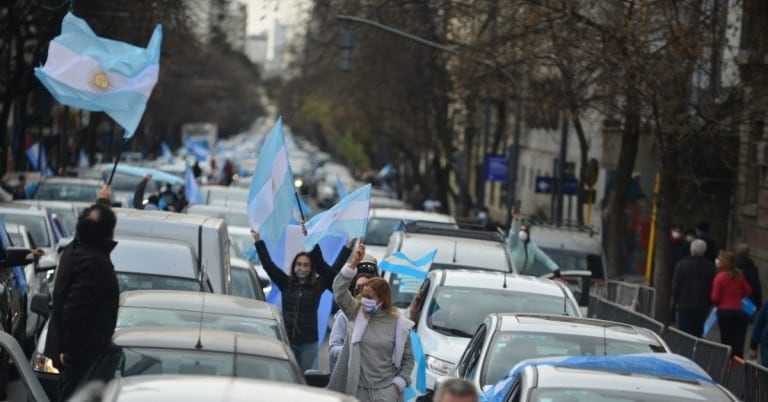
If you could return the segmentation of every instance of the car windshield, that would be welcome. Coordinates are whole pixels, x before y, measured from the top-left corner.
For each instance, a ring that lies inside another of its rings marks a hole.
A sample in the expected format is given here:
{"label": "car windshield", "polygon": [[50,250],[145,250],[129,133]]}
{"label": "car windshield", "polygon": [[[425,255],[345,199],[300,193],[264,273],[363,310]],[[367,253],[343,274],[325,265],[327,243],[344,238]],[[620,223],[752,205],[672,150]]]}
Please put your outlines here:
{"label": "car windshield", "polygon": [[396,273],[390,273],[389,281],[394,303],[399,308],[407,308],[421,285],[423,283],[423,279],[416,278],[408,275],[402,276]]}
{"label": "car windshield", "polygon": [[300,380],[295,373],[288,361],[280,360],[261,356],[188,350],[149,348],[124,347],[114,348],[99,359],[90,375],[90,380],[99,379],[106,381],[116,377],[123,377],[158,374],[205,375],[250,378],[297,384]]}
{"label": "car windshield", "polygon": [[564,295],[555,296],[515,291],[496,290],[485,288],[473,288],[445,286],[438,288],[429,305],[427,320],[428,327],[438,332],[451,336],[457,336],[470,338],[485,317],[492,313],[526,313],[559,314],[566,313],[571,316],[578,316],[577,309]]}
{"label": "car windshield", "polygon": [[622,390],[576,389],[572,388],[563,389],[559,388],[539,388],[533,389],[529,401],[542,402],[562,401],[573,402],[664,402],[673,400],[682,402],[705,401],[721,401],[730,400],[725,394],[715,387],[702,388],[692,392],[688,391],[692,398],[681,397],[681,392],[674,396],[658,394],[654,394],[631,390],[632,389]]}
{"label": "car windshield", "polygon": [[66,231],[70,234],[74,234],[76,226],[77,217],[73,209],[69,208],[48,208],[49,211],[54,213],[56,217],[63,226]]}
{"label": "car windshield", "polygon": [[[549,256],[557,265],[562,270],[588,270],[592,272],[592,276],[596,278],[602,278],[603,274],[603,268],[602,259],[599,255],[589,254],[577,251],[569,250],[545,248],[540,249]],[[529,272],[523,272],[522,274],[537,276],[545,275],[551,272],[545,265],[536,260]]]}
{"label": "car windshield", "polygon": [[369,219],[365,240],[367,245],[382,246],[386,246],[394,230],[400,222],[400,219],[390,218],[378,218],[374,217]]}
{"label": "car windshield", "polygon": [[256,279],[255,272],[249,268],[243,268],[231,267],[232,295],[253,299],[257,299],[256,289],[254,288]]}
{"label": "car windshield", "polygon": [[51,241],[49,235],[47,222],[45,217],[37,215],[28,215],[16,214],[4,212],[5,213],[0,213],[0,219],[7,223],[12,223],[24,226],[31,235],[33,240],[38,247],[51,247]]}
{"label": "car windshield", "polygon": [[515,365],[521,361],[528,359],[561,356],[621,355],[638,353],[665,352],[664,347],[643,342],[636,342],[599,337],[583,336],[569,334],[564,332],[560,333],[512,332],[499,332],[495,334],[486,353],[486,362],[481,378],[481,385],[496,384]]}
{"label": "car windshield", "polygon": [[[117,328],[146,327],[199,328],[201,317],[200,312],[192,311],[169,310],[153,308],[131,307],[123,306],[118,310]],[[278,321],[269,319],[232,315],[202,313],[202,328],[247,333],[282,340]]]}
{"label": "car windshield", "polygon": [[53,183],[41,182],[33,197],[34,199],[43,200],[73,201],[86,202],[93,202],[96,198],[98,186],[78,184],[74,183]]}
{"label": "car windshield", "polygon": [[23,238],[21,234],[17,232],[9,232],[8,234],[12,245],[19,247],[23,247],[24,246],[24,242]]}
{"label": "car windshield", "polygon": [[135,290],[173,290],[196,291],[200,291],[201,287],[200,283],[194,279],[164,276],[158,275],[121,272],[117,272],[118,284],[121,292]]}

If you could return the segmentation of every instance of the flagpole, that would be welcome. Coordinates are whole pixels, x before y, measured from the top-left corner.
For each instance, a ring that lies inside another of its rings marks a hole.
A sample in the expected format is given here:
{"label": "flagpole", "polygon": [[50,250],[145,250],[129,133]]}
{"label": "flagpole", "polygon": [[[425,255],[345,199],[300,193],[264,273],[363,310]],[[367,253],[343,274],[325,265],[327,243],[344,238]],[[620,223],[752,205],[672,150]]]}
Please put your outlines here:
{"label": "flagpole", "polygon": [[297,205],[302,221],[302,226],[306,221],[301,205],[301,201],[298,194],[298,190],[294,192],[297,201]]}
{"label": "flagpole", "polygon": [[110,175],[109,179],[106,186],[110,186],[113,180],[116,170],[118,164],[129,139],[125,139],[121,144]]}

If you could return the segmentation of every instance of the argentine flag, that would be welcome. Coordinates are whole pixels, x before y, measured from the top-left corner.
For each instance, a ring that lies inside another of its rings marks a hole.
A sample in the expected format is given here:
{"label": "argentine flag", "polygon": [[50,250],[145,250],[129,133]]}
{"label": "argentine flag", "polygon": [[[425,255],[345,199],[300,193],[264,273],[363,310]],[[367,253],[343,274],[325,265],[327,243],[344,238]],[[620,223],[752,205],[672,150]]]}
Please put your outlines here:
{"label": "argentine flag", "polygon": [[306,225],[308,234],[304,241],[304,248],[308,251],[312,249],[323,237],[331,235],[347,239],[363,237],[366,233],[368,221],[371,189],[371,185],[369,184],[351,193],[334,206],[329,210],[316,215]]}
{"label": "argentine flag", "polygon": [[188,163],[187,163],[185,167],[185,177],[184,182],[185,196],[189,205],[195,204],[200,205],[205,203],[203,197],[193,173]]}
{"label": "argentine flag", "polygon": [[162,156],[166,161],[168,163],[173,163],[174,159],[173,154],[169,147],[165,142],[161,142],[160,147],[161,145],[161,152]]}
{"label": "argentine flag", "polygon": [[159,72],[159,60],[162,37],[161,25],[157,25],[147,47],[143,48],[97,36],[83,19],[79,18],[68,12],[62,21],[61,34],[50,42],[46,64],[35,69],[35,75],[54,97],[61,104],[92,111],[104,111],[126,130],[124,136],[127,139],[133,136],[144,112],[146,104],[157,81]]}
{"label": "argentine flag", "polygon": [[53,173],[47,164],[47,160],[46,151],[43,144],[39,142],[35,142],[31,147],[27,149],[26,154],[33,170],[40,171],[42,176],[52,176]]}
{"label": "argentine flag", "polygon": [[187,137],[185,143],[186,141],[186,149],[188,154],[193,156],[199,161],[203,161],[207,159],[210,155],[210,150],[206,142],[205,142]]}
{"label": "argentine flag", "polygon": [[293,218],[295,192],[294,181],[290,168],[288,155],[283,133],[282,121],[279,117],[277,121],[261,148],[250,186],[247,202],[247,210],[250,228],[259,233],[263,239],[269,243],[277,244]]}
{"label": "argentine flag", "polygon": [[402,275],[414,277],[422,280],[426,279],[430,267],[436,255],[437,251],[436,249],[423,257],[416,260],[411,259],[403,253],[398,251],[387,257],[382,261],[380,262],[379,267],[381,270]]}

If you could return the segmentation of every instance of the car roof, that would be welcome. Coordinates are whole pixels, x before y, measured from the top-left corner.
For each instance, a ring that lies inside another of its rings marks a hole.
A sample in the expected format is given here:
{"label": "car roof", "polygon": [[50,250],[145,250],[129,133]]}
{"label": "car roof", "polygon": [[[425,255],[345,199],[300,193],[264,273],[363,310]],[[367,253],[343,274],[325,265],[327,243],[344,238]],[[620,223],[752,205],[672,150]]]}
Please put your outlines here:
{"label": "car roof", "polygon": [[114,344],[121,347],[137,347],[188,350],[195,350],[199,340],[202,346],[201,351],[227,353],[235,353],[247,355],[255,355],[282,360],[290,360],[291,356],[284,343],[276,339],[244,333],[203,328],[157,327],[135,327],[121,329],[115,332],[112,339]]}
{"label": "car roof", "polygon": [[435,270],[430,275],[441,276],[440,286],[464,287],[469,288],[494,289],[506,291],[514,291],[557,296],[563,297],[564,293],[562,287],[552,280],[523,275],[519,275],[510,273],[495,272],[476,270],[448,270]]}
{"label": "car roof", "polygon": [[[196,259],[192,247],[186,242],[155,238],[131,236],[121,236],[119,233],[116,237],[117,245],[110,255],[116,271],[123,272],[162,275],[196,279]],[[139,254],[142,259],[136,259]]]}
{"label": "car roof", "polygon": [[208,205],[196,204],[192,204],[187,209],[188,213],[194,215],[195,211],[206,212],[215,212],[236,213],[245,214],[248,212],[242,208],[242,205],[232,205],[216,204]]}
{"label": "car roof", "polygon": [[573,335],[606,338],[617,340],[632,341],[662,346],[658,339],[649,336],[645,331],[641,331],[636,327],[626,324],[602,320],[559,315],[533,314],[493,313],[499,320],[499,331],[519,331],[545,333],[562,333],[566,332]]}
{"label": "car roof", "polygon": [[645,393],[663,396],[670,401],[685,397],[703,400],[722,400],[726,394],[716,384],[700,380],[658,376],[620,372],[613,372],[605,370],[575,368],[540,365],[536,367],[537,373],[537,388],[587,389]]}
{"label": "car roof", "polygon": [[66,201],[46,200],[42,200],[32,199],[30,200],[15,200],[14,203],[18,203],[38,207],[56,209],[81,209],[86,208],[94,204],[87,202]]}
{"label": "car roof", "polygon": [[573,229],[564,229],[548,226],[531,226],[531,239],[541,248],[561,249],[572,251],[577,251],[590,254],[602,255],[602,249],[600,243],[599,236],[595,235],[591,236],[588,232],[572,230]]}
{"label": "car roof", "polygon": [[199,292],[163,290],[140,290],[120,293],[120,307],[137,307],[164,310],[176,310],[194,312],[200,312],[202,306],[205,313],[235,316],[240,316],[271,319],[275,319],[275,306],[265,302],[242,297],[217,294],[206,294]]}
{"label": "car roof", "polygon": [[370,218],[374,218],[401,219],[409,221],[421,221],[447,223],[454,223],[456,222],[455,218],[449,215],[431,212],[412,210],[385,208],[371,208],[369,216]]}
{"label": "car roof", "polygon": [[496,241],[461,238],[428,234],[412,233],[405,233],[400,251],[409,256],[420,257],[436,249],[438,250],[432,264],[439,264],[471,267],[502,272],[509,269],[511,263],[508,259],[504,243]]}
{"label": "car roof", "polygon": [[40,185],[43,185],[44,183],[53,184],[78,184],[92,186],[102,186],[103,184],[102,180],[77,177],[47,177],[42,179]]}
{"label": "car roof", "polygon": [[15,203],[0,203],[0,212],[16,214],[21,215],[34,215],[43,216],[47,218],[47,211],[45,208],[41,208],[27,204],[22,204],[13,202]]}
{"label": "car roof", "polygon": [[111,381],[105,390],[104,394],[108,399],[103,399],[118,402],[140,402],[157,400],[197,401],[206,402],[210,401],[235,402],[279,402],[300,401],[327,402],[348,402],[357,401],[353,397],[323,389],[309,386],[243,378],[201,376],[158,375],[144,375],[118,378]]}
{"label": "car roof", "polygon": [[206,216],[186,214],[182,214],[174,212],[160,211],[152,211],[123,208],[113,208],[118,218],[117,230],[118,234],[121,230],[130,231],[127,226],[139,225],[134,229],[139,229],[148,223],[158,224],[159,223],[164,223],[187,226],[191,228],[196,228],[200,226],[218,227],[225,223],[221,218],[217,218]]}

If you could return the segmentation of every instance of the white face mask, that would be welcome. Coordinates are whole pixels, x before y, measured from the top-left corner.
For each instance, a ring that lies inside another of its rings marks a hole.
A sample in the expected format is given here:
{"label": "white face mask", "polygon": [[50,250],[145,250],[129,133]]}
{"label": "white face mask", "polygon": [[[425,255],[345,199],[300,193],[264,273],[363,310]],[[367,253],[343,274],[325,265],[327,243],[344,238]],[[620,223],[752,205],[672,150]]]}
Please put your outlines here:
{"label": "white face mask", "polygon": [[365,297],[361,297],[361,305],[364,311],[368,313],[373,314],[377,312],[379,307],[379,306],[376,300]]}
{"label": "white face mask", "polygon": [[681,232],[676,230],[673,230],[671,233],[672,238],[676,240],[681,238],[682,236]]}
{"label": "white face mask", "polygon": [[519,235],[520,240],[524,242],[528,240],[529,237],[527,232],[525,231],[521,231],[520,230]]}
{"label": "white face mask", "polygon": [[719,258],[718,257],[715,261],[715,264],[717,268],[721,268],[721,262]]}
{"label": "white face mask", "polygon": [[295,275],[300,279],[304,279],[308,277],[311,271],[311,269],[310,268],[302,267],[296,267],[294,271]]}

